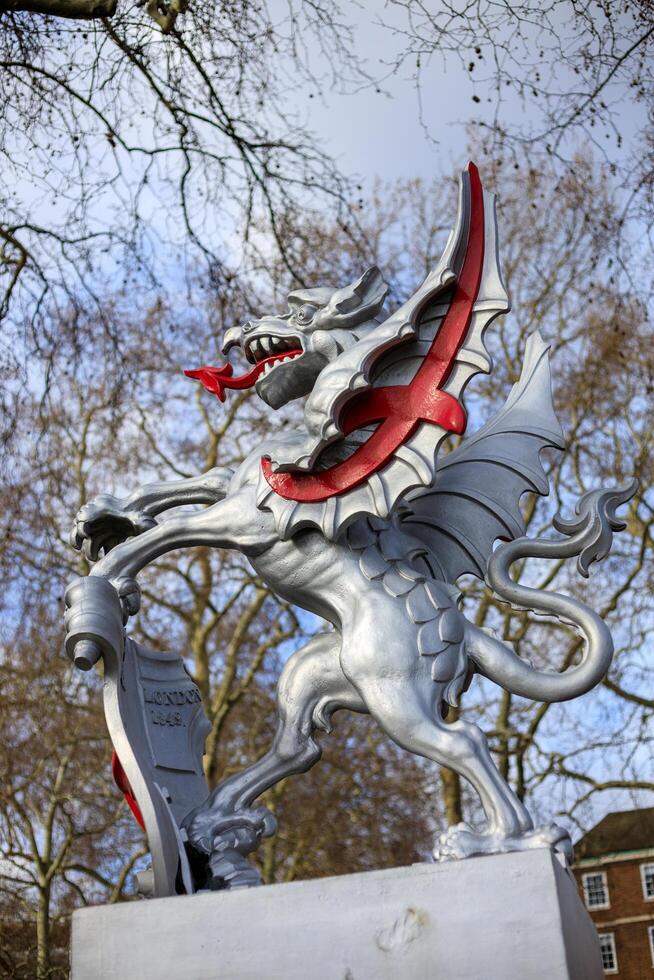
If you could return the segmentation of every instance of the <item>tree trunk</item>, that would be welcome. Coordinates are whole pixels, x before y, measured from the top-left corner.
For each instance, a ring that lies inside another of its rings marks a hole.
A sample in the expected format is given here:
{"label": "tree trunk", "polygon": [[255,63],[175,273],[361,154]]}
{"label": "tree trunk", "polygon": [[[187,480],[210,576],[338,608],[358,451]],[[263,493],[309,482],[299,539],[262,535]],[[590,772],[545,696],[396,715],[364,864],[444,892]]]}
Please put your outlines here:
{"label": "tree trunk", "polygon": [[47,980],[50,972],[49,941],[49,920],[50,886],[46,885],[39,888],[36,918],[37,962],[37,980]]}
{"label": "tree trunk", "polygon": [[443,767],[440,773],[441,782],[446,818],[448,826],[453,826],[463,821],[461,786],[460,776],[455,772],[450,769]]}
{"label": "tree trunk", "polygon": [[276,849],[277,845],[276,835],[274,835],[265,839],[262,843],[260,850],[262,853],[262,866],[261,870],[262,878],[264,884],[274,884],[276,879],[277,855]]}

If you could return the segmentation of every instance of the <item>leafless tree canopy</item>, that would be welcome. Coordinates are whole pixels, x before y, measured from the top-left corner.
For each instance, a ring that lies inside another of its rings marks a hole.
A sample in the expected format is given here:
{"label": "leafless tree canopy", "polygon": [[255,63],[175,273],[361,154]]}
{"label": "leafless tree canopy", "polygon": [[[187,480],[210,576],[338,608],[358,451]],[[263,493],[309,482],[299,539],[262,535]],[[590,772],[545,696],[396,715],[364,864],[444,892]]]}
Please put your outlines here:
{"label": "leafless tree canopy", "polygon": [[[470,119],[497,153],[522,155],[524,148],[543,151],[568,165],[582,147],[592,147],[595,155],[617,177],[623,192],[620,200],[622,224],[635,218],[642,233],[652,235],[654,203],[654,8],[649,0],[626,0],[618,4],[603,0],[547,0],[543,2],[487,0],[472,3],[419,0],[391,0],[394,33],[399,39],[396,69],[411,69],[422,104],[428,105],[428,93],[422,86],[426,71],[433,59],[466,73],[472,84],[471,97],[478,109],[471,105]],[[516,103],[525,110],[520,114],[515,111]]]}
{"label": "leafless tree canopy", "polygon": [[[59,0],[55,17],[26,12],[42,5],[12,3],[0,5],[0,158],[4,175],[0,203],[0,273],[4,279],[0,315],[11,313],[11,322],[32,325],[32,343],[49,348],[45,311],[74,302],[93,306],[102,320],[101,283],[138,272],[140,287],[182,286],[186,264],[203,261],[207,276],[219,280],[223,264],[241,260],[256,221],[261,234],[271,235],[284,256],[285,244],[278,227],[278,214],[290,206],[301,210],[308,220],[319,206],[337,212],[347,206],[347,184],[292,101],[299,88],[316,96],[324,86],[344,86],[364,80],[338,7],[292,0],[272,14],[264,3],[241,0],[219,4],[120,3],[114,15],[83,22],[61,18],[69,3]],[[323,52],[332,75],[318,79],[312,71],[312,54]]]}

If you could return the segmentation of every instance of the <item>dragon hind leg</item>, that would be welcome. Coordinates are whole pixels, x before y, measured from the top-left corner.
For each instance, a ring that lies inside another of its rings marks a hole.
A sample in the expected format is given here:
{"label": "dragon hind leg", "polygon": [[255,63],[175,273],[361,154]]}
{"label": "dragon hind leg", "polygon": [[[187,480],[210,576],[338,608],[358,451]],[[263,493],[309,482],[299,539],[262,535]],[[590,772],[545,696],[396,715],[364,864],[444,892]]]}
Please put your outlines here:
{"label": "dragon hind leg", "polygon": [[487,819],[487,830],[481,834],[466,825],[451,828],[441,839],[436,849],[436,857],[441,860],[462,858],[473,855],[548,846],[557,847],[567,852],[566,833],[557,827],[534,829],[529,813],[504,780],[494,764],[484,735],[478,727],[461,719],[447,725],[441,715],[439,686],[432,683],[429,693],[419,678],[410,687],[404,677],[399,682],[386,678],[377,678],[374,683],[360,687],[370,713],[393,740],[405,749],[454,770],[469,781],[479,796]]}
{"label": "dragon hind leg", "polygon": [[331,714],[339,707],[365,713],[365,705],[343,673],[339,664],[340,636],[333,632],[317,635],[303,648],[290,657],[280,677],[277,690],[278,708],[278,726],[271,748],[260,760],[220,784],[202,805],[188,815],[184,822],[192,847],[207,855],[212,878],[211,887],[230,888],[261,883],[258,873],[245,856],[255,850],[263,836],[268,836],[275,831],[275,820],[265,807],[251,805],[259,795],[289,775],[305,772],[320,759],[321,750],[312,733],[318,728],[329,731]]}

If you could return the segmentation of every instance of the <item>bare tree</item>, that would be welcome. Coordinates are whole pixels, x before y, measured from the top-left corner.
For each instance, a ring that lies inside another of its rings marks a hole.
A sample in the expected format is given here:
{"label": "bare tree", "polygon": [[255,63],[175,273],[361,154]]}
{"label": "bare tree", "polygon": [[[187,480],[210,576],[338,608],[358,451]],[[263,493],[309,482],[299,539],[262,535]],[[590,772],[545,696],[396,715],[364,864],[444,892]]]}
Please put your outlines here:
{"label": "bare tree", "polygon": [[[423,80],[433,60],[470,79],[471,123],[498,159],[509,157],[513,166],[523,166],[526,153],[545,153],[562,164],[562,174],[581,148],[591,149],[617,179],[621,192],[617,200],[619,225],[614,245],[615,259],[621,259],[619,244],[623,226],[636,222],[638,236],[648,235],[651,253],[654,204],[654,161],[652,153],[654,89],[654,10],[649,0],[627,0],[619,4],[589,0],[545,0],[541,3],[483,0],[479,3],[445,2],[434,4],[424,0],[391,0],[394,16],[390,25],[400,44],[395,69],[409,68],[413,74],[425,127],[431,127],[423,108]],[[640,269],[648,275],[646,261]]]}
{"label": "bare tree", "polygon": [[[10,350],[25,323],[31,328],[29,343],[49,355],[53,343],[47,322],[55,304],[61,319],[73,306],[94,308],[95,321],[105,329],[120,330],[103,306],[103,282],[130,283],[155,295],[184,288],[185,268],[203,262],[205,281],[224,284],[224,269],[245,259],[255,220],[286,254],[278,226],[278,214],[291,205],[309,218],[319,208],[330,207],[335,214],[348,209],[348,185],[293,104],[292,93],[301,86],[313,98],[325,87],[361,82],[365,77],[352,48],[349,28],[338,6],[294,0],[273,13],[264,4],[241,1],[219,5],[177,2],[120,3],[114,13],[101,16],[101,4],[88,4],[93,19],[81,23],[67,20],[67,12],[78,16],[83,3],[58,0],[52,3],[5,3],[0,6],[0,153],[4,174],[0,208],[0,274],[3,279],[0,316],[10,313],[7,346]],[[316,75],[311,52],[318,51],[328,76]]]}
{"label": "bare tree", "polygon": [[107,781],[107,736],[94,693],[70,675],[63,662],[51,654],[59,645],[59,620],[48,618],[51,611],[41,607],[33,617],[24,617],[19,629],[3,643],[0,677],[3,693],[0,748],[0,853],[0,905],[3,923],[2,959],[0,967],[3,976],[49,978],[67,976],[67,918],[72,908],[101,900],[110,902],[125,897],[130,872],[146,850],[120,798]]}

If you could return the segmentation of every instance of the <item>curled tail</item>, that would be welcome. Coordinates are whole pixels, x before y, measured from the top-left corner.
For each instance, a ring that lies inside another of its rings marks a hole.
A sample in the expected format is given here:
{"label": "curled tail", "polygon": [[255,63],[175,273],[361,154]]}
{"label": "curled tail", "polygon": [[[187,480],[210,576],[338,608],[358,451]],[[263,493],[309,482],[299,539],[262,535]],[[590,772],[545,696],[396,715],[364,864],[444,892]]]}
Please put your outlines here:
{"label": "curled tail", "polygon": [[562,673],[539,671],[517,656],[509,645],[473,626],[468,632],[466,651],[481,673],[511,692],[532,699],[545,702],[569,700],[589,691],[604,677],[610,665],[613,653],[613,643],[609,629],[600,617],[584,603],[561,594],[530,588],[512,580],[508,572],[515,561],[530,557],[559,559],[577,556],[577,570],[586,578],[591,562],[603,559],[610,551],[613,533],[624,529],[627,525],[616,517],[616,508],[633,497],[639,482],[635,480],[625,489],[598,490],[587,493],[577,503],[574,518],[568,521],[557,515],[552,524],[566,536],[558,540],[522,537],[500,545],[491,556],[487,567],[486,582],[498,596],[514,606],[550,615],[573,627],[584,639],[584,648],[580,663]]}

